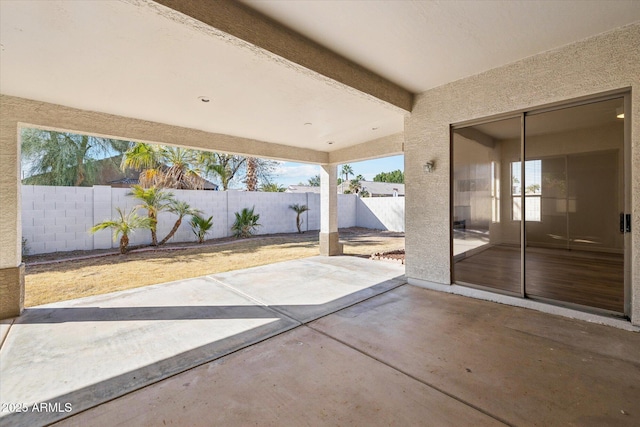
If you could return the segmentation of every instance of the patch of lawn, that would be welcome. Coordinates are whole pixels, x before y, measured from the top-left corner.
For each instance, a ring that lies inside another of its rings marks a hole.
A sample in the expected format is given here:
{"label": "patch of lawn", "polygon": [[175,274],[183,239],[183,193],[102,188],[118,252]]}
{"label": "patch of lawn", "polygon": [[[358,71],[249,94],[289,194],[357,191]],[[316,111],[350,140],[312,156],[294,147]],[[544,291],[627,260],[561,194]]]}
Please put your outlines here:
{"label": "patch of lawn", "polygon": [[[64,261],[50,264],[34,265],[27,260],[25,283],[25,306],[29,307],[59,301],[73,299],[184,279],[318,255],[319,251],[317,233],[307,233],[265,238],[257,237],[239,241],[233,241],[220,245],[193,246],[185,249],[136,252],[125,255],[113,255],[87,259]],[[348,229],[341,233],[341,241],[345,242],[344,250],[346,255],[367,256],[377,252],[404,248],[404,236],[399,233],[378,232],[360,229]]]}

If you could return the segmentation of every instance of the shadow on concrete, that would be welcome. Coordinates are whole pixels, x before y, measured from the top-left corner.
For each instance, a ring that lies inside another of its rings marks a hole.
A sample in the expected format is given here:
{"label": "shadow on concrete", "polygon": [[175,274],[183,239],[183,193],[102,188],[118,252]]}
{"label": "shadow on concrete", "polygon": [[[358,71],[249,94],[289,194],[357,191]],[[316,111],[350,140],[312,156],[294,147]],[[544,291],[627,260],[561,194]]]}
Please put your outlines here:
{"label": "shadow on concrete", "polygon": [[[30,308],[14,323],[2,348],[2,362],[3,386],[0,394],[3,402],[25,402],[28,412],[0,413],[0,423],[4,426],[33,426],[50,424],[195,367],[212,361],[406,284],[403,276],[392,277],[393,269],[381,264],[358,264],[367,261],[345,257],[341,260],[299,260],[215,276],[159,285],[63,303],[58,306],[45,306]],[[291,276],[297,276],[297,268],[304,272],[310,261],[314,263],[322,280],[309,288],[309,270],[304,286],[297,286],[305,279],[299,276],[291,285],[270,294],[274,286],[264,281],[260,282],[267,294],[255,294],[243,287],[239,276],[264,277],[265,271],[273,270],[282,281],[282,271],[289,271]],[[367,274],[370,279],[367,286],[355,291],[346,280],[362,280]],[[308,304],[286,304],[287,298],[296,298],[307,295]],[[33,411],[33,403],[44,404],[45,411]],[[238,280],[238,286],[221,282],[221,278]],[[323,303],[316,303],[317,298],[332,295]],[[158,304],[158,293],[163,295],[165,305]],[[206,302],[202,304],[188,304],[195,301]],[[272,304],[264,300],[276,298]],[[170,305],[181,301],[185,305]],[[306,293],[316,288],[317,293]]]}

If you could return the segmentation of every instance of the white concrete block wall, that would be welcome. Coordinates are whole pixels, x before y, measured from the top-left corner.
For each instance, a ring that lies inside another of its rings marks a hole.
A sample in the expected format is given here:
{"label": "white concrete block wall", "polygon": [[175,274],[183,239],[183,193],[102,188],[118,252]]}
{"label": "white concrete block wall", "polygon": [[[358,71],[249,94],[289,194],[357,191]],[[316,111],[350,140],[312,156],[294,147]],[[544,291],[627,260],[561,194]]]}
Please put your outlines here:
{"label": "white concrete block wall", "polygon": [[382,198],[359,198],[357,201],[357,226],[367,228],[400,232],[404,232],[404,204],[405,200],[404,197],[386,197]]}
{"label": "white concrete block wall", "polygon": [[[227,196],[225,192],[211,191],[179,190],[171,190],[177,200],[187,202],[192,208],[201,210],[201,216],[205,218],[213,217],[213,226],[206,238],[208,239],[224,237],[228,235],[226,229],[226,212]],[[189,224],[191,216],[189,215],[184,218],[178,230],[170,242],[192,242],[197,240],[193,233]],[[177,216],[168,212],[163,212],[160,216],[158,238],[162,239],[168,234],[177,220]]]}
{"label": "white concrete block wall", "polygon": [[338,194],[338,228],[345,228],[352,227],[356,226],[356,213],[357,213],[356,209],[357,195],[350,195]]}
{"label": "white concrete block wall", "polygon": [[23,198],[22,209],[23,235],[30,253],[34,254],[61,251],[93,249],[93,237],[88,233],[88,229],[93,225],[93,188],[74,187],[23,186],[22,192]]}
{"label": "white concrete block wall", "polygon": [[[92,235],[88,231],[93,225],[118,216],[116,208],[120,208],[126,214],[140,202],[127,195],[131,190],[98,185],[92,188],[74,187],[22,186],[22,209],[23,235],[26,239],[31,254],[62,251],[118,248],[119,241],[113,241],[111,230],[104,230]],[[234,214],[243,208],[255,206],[255,212],[259,214],[262,226],[257,229],[256,234],[288,233],[296,232],[295,212],[288,207],[293,204],[306,204],[311,209],[303,214],[303,231],[317,231],[320,227],[320,195],[311,193],[306,194],[246,192],[233,191],[227,192],[183,190],[170,190],[178,200],[186,201],[194,208],[201,210],[204,217],[213,216],[213,227],[206,239],[226,237],[231,235],[231,227],[235,218]],[[339,228],[358,226],[401,231],[404,225],[404,199],[359,199],[354,195],[338,195]],[[159,217],[158,230],[158,240],[164,238],[172,228],[178,217],[168,212],[162,212]],[[196,241],[186,216],[171,242],[189,242]],[[150,231],[137,229],[130,237],[130,245],[145,245],[151,242]],[[140,209],[138,215],[146,215],[146,210]]]}
{"label": "white concrete block wall", "polygon": [[320,207],[320,194],[314,193],[306,193],[306,203],[310,210],[306,212],[305,221],[303,225],[305,231],[318,231],[320,228],[320,214],[321,216]]}
{"label": "white concrete block wall", "polygon": [[[112,190],[110,186],[95,186],[93,189],[93,222],[91,226],[110,219],[109,213],[111,213],[112,199]],[[94,249],[107,249],[112,247],[112,234],[108,231],[102,231],[93,235],[93,239]]]}
{"label": "white concrete block wall", "polygon": [[[235,220],[235,212],[239,212],[244,208],[249,208],[254,207],[254,212],[260,215],[259,223],[262,225],[256,230],[256,234],[291,233],[297,231],[295,217],[296,219],[296,213],[288,207],[293,204],[306,204],[307,200],[306,194],[249,192],[231,192],[229,200],[229,229]],[[306,215],[304,215],[305,224],[304,224],[306,230]]]}

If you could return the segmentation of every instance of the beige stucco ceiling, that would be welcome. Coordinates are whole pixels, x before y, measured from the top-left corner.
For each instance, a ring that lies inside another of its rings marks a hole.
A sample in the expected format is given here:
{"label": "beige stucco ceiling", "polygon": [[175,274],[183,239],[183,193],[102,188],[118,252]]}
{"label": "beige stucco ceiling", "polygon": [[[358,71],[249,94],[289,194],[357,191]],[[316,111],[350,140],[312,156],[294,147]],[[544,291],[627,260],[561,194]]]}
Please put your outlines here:
{"label": "beige stucco ceiling", "polygon": [[399,1],[326,0],[318,1],[240,0],[245,4],[340,54],[415,93],[420,93],[432,88],[599,34],[640,20],[640,0],[489,0],[478,1],[466,0]]}
{"label": "beige stucco ceiling", "polygon": [[[1,1],[0,6],[0,93],[84,109],[322,151],[334,151],[402,132],[405,114],[402,109],[295,64],[149,0],[95,1]],[[639,20],[640,1],[620,1],[612,2],[569,1],[557,2],[518,2],[286,1],[247,2],[249,6],[411,91],[418,92]],[[207,104],[198,100],[201,95],[211,99]]]}
{"label": "beige stucco ceiling", "polygon": [[[324,151],[330,151],[402,131],[404,115],[401,110],[344,88],[311,72],[302,72],[287,61],[278,61],[241,41],[212,29],[208,31],[190,24],[190,20],[178,21],[167,15],[167,8],[144,1],[3,1],[0,16],[0,93],[85,109],[220,133]],[[200,102],[199,96],[211,98],[209,103]]]}

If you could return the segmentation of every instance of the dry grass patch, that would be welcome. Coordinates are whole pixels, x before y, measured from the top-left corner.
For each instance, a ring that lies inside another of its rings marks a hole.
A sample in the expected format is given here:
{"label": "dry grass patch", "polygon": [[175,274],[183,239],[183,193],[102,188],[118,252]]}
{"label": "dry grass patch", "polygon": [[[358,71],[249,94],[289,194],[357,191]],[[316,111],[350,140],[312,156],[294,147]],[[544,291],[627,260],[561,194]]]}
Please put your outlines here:
{"label": "dry grass patch", "polygon": [[[25,305],[29,307],[53,302],[118,291],[155,284],[251,267],[317,255],[319,250],[316,232],[300,235],[296,234],[265,238],[259,237],[217,245],[195,246],[187,249],[141,252],[80,260],[65,261],[52,264],[30,265],[27,258],[25,284]],[[366,257],[376,252],[398,249],[404,247],[404,236],[399,233],[378,232],[360,229],[348,229],[341,232],[341,240],[345,242],[345,254]]]}

